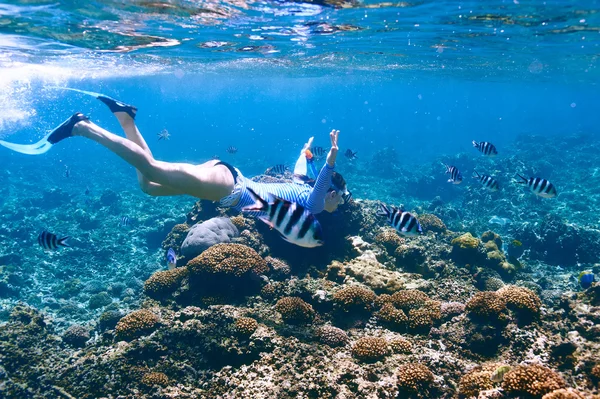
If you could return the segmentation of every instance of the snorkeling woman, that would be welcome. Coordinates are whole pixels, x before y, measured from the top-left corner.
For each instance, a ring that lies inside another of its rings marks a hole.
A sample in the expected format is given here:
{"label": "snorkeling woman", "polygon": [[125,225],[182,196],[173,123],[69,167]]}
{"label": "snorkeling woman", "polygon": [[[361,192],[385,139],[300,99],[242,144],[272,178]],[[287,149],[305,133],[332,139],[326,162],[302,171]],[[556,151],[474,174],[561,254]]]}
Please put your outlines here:
{"label": "snorkeling woman", "polygon": [[[0,141],[0,145],[21,153],[35,155],[47,152],[54,144],[73,136],[81,136],[93,140],[116,154],[136,169],[138,182],[143,192],[152,196],[165,196],[188,195],[201,199],[219,201],[221,205],[239,210],[255,202],[248,189],[252,190],[264,199],[270,194],[287,201],[299,204],[314,214],[324,211],[334,212],[343,201],[348,192],[342,177],[334,171],[338,148],[338,139],[339,131],[334,130],[330,133],[331,147],[324,165],[315,177],[314,186],[303,183],[264,183],[254,182],[243,177],[240,171],[227,163],[217,160],[212,160],[199,165],[159,161],[154,158],[146,142],[135,124],[137,108],[100,94],[80,91],[85,94],[92,95],[105,104],[116,117],[127,138],[121,137],[106,130],[92,122],[84,114],[76,113],[35,144],[23,145]],[[311,164],[312,160],[303,161],[310,153],[312,138],[305,145],[296,166],[298,174],[306,175],[306,163]]]}

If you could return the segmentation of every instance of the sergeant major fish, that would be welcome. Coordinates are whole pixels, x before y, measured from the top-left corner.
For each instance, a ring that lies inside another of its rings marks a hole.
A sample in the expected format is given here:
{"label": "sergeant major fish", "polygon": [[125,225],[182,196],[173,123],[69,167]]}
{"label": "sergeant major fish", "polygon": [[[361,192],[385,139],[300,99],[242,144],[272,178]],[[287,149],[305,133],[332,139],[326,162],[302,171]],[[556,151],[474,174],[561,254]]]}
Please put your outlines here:
{"label": "sergeant major fish", "polygon": [[538,196],[545,198],[553,198],[557,196],[557,191],[555,187],[552,183],[545,179],[537,177],[531,177],[528,179],[518,174],[517,174],[523,181],[517,182],[521,184],[526,184],[532,192]]}
{"label": "sergeant major fish", "polygon": [[450,174],[450,179],[448,179],[448,182],[452,183],[457,185],[462,183],[462,175],[458,168],[454,166],[450,166],[446,164],[442,164],[445,166],[446,170],[446,174]]}
{"label": "sergeant major fish", "polygon": [[495,157],[498,153],[496,148],[492,143],[486,142],[477,142],[473,140],[472,143],[475,148],[476,148],[485,155],[489,157]]}
{"label": "sergeant major fish", "polygon": [[347,159],[352,160],[357,159],[357,152],[353,152],[351,149],[347,149],[344,154]]}
{"label": "sergeant major fish", "polygon": [[315,146],[317,147],[312,147],[311,151],[317,161],[321,159],[325,156],[327,152],[324,148],[320,146]]}
{"label": "sergeant major fish", "polygon": [[496,179],[490,176],[486,175],[480,175],[478,172],[474,171],[474,175],[473,177],[479,180],[479,181],[483,186],[489,190],[494,192],[499,190],[500,188],[499,184]]}
{"label": "sergeant major fish", "polygon": [[272,167],[267,168],[265,172],[266,175],[281,175],[285,174],[286,171],[290,170],[289,167],[283,164],[279,164]]}
{"label": "sergeant major fish", "polygon": [[271,195],[268,201],[264,200],[255,192],[251,188],[246,188],[256,203],[245,207],[241,211],[253,211],[266,212],[258,218],[280,233],[283,239],[291,243],[302,247],[311,248],[323,245],[323,238],[321,226],[315,216],[299,204],[287,201]]}
{"label": "sergeant major fish", "polygon": [[60,246],[69,247],[69,245],[65,242],[71,237],[67,236],[59,238],[54,234],[44,230],[39,234],[38,238],[38,242],[41,247],[45,250],[56,250]]}
{"label": "sergeant major fish", "polygon": [[416,217],[410,213],[394,207],[390,208],[383,204],[380,204],[380,208],[377,215],[386,216],[388,221],[396,230],[399,234],[406,236],[416,236],[422,234],[422,228]]}

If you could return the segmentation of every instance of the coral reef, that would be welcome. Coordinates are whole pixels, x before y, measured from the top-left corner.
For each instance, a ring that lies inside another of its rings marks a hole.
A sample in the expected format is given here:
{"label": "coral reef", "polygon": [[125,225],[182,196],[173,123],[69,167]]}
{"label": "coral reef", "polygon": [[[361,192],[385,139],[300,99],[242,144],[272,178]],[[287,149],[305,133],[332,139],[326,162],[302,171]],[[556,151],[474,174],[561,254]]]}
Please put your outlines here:
{"label": "coral reef", "polygon": [[62,338],[63,342],[74,347],[83,347],[90,338],[90,334],[89,329],[83,326],[79,325],[72,325],[63,333]]}
{"label": "coral reef", "polygon": [[240,335],[245,336],[250,336],[255,332],[258,327],[258,323],[255,319],[248,317],[239,317],[235,322],[235,329]]}
{"label": "coral reef", "polygon": [[427,366],[421,364],[409,363],[410,364],[405,364],[399,367],[396,374],[397,376],[397,381],[400,392],[406,394],[424,398],[429,397],[430,393],[429,393],[434,381],[434,376]]}
{"label": "coral reef", "polygon": [[189,230],[181,246],[181,253],[188,259],[194,258],[210,247],[220,243],[229,243],[234,238],[239,235],[239,231],[229,218],[217,217],[194,225]]}
{"label": "coral reef", "polygon": [[123,317],[115,326],[115,338],[119,340],[130,340],[151,333],[158,325],[160,321],[159,317],[147,309],[142,309],[133,312]]}
{"label": "coral reef", "polygon": [[367,362],[371,362],[383,359],[386,356],[390,354],[390,348],[386,339],[378,337],[362,337],[352,345],[352,355],[361,361]]}
{"label": "coral reef", "polygon": [[285,297],[278,300],[274,308],[280,313],[283,320],[288,323],[293,324],[299,324],[308,323],[312,321],[315,315],[315,312],[312,306],[301,299],[297,297]]}
{"label": "coral reef", "polygon": [[320,342],[326,345],[333,347],[346,346],[349,342],[349,338],[345,331],[339,328],[328,325],[318,328],[315,335],[317,336]]}
{"label": "coral reef", "polygon": [[510,394],[515,395],[529,395],[526,397],[541,398],[546,394],[565,387],[565,382],[557,373],[546,367],[535,364],[530,365],[521,365],[514,368],[505,374],[502,384],[503,389]]}
{"label": "coral reef", "polygon": [[148,297],[159,300],[164,299],[171,296],[174,291],[180,286],[182,281],[188,274],[188,269],[184,267],[180,267],[169,270],[157,271],[144,282],[144,292]]}

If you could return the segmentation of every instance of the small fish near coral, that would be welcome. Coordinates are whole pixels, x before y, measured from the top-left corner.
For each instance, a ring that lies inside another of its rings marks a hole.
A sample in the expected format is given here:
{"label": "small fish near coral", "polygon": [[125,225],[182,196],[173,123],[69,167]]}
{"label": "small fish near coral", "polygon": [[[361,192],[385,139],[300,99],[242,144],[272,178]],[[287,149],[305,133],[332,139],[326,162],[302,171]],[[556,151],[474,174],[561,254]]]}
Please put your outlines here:
{"label": "small fish near coral", "polygon": [[461,173],[457,167],[448,165],[446,164],[442,164],[445,166],[446,170],[445,174],[450,174],[450,179],[448,179],[448,182],[456,185],[461,184],[463,179]]}
{"label": "small fish near coral", "polygon": [[255,204],[243,208],[242,211],[258,211],[267,213],[258,218],[280,233],[283,239],[291,243],[302,247],[311,248],[317,247],[324,244],[323,239],[322,229],[318,221],[313,214],[297,203],[290,202],[271,195],[268,201],[264,200],[255,192],[251,188],[246,188],[255,201]]}
{"label": "small fish near coral", "polygon": [[317,147],[312,147],[311,152],[311,153],[317,161],[318,160],[322,159],[326,154],[328,150],[327,150],[320,146],[315,146]]}
{"label": "small fish near coral", "polygon": [[166,257],[167,261],[168,269],[174,269],[176,266],[177,260],[175,250],[174,252],[173,248],[169,248]]}
{"label": "small fish near coral", "polygon": [[511,367],[507,365],[503,365],[503,366],[498,367],[491,376],[490,379],[492,381],[498,383],[502,382],[506,373],[512,369]]}
{"label": "small fish near coral", "polygon": [[422,234],[422,228],[416,217],[410,213],[398,208],[393,207],[390,209],[384,204],[380,204],[380,208],[377,213],[379,216],[386,216],[388,221],[396,230],[400,234],[406,236],[416,236]]}
{"label": "small fish near coral", "polygon": [[158,141],[165,140],[170,140],[171,134],[165,129],[162,130],[162,131],[157,134],[158,138]]}
{"label": "small fish near coral", "polygon": [[578,279],[580,285],[583,289],[587,289],[591,287],[595,279],[595,276],[593,272],[589,271],[582,271],[579,275]]}
{"label": "small fish near coral", "polygon": [[38,239],[38,244],[45,250],[56,250],[59,246],[70,247],[66,242],[70,237],[66,236],[59,238],[54,234],[44,230],[39,234]]}

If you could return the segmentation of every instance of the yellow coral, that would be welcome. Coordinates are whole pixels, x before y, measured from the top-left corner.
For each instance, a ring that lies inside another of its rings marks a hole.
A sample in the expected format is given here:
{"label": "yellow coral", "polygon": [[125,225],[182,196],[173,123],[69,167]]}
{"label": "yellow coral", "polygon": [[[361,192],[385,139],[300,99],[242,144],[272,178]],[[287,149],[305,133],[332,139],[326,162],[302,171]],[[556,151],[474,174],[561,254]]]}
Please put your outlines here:
{"label": "yellow coral", "polygon": [[451,241],[452,246],[458,247],[461,249],[477,249],[480,243],[480,240],[473,236],[469,233],[466,233],[456,238]]}

